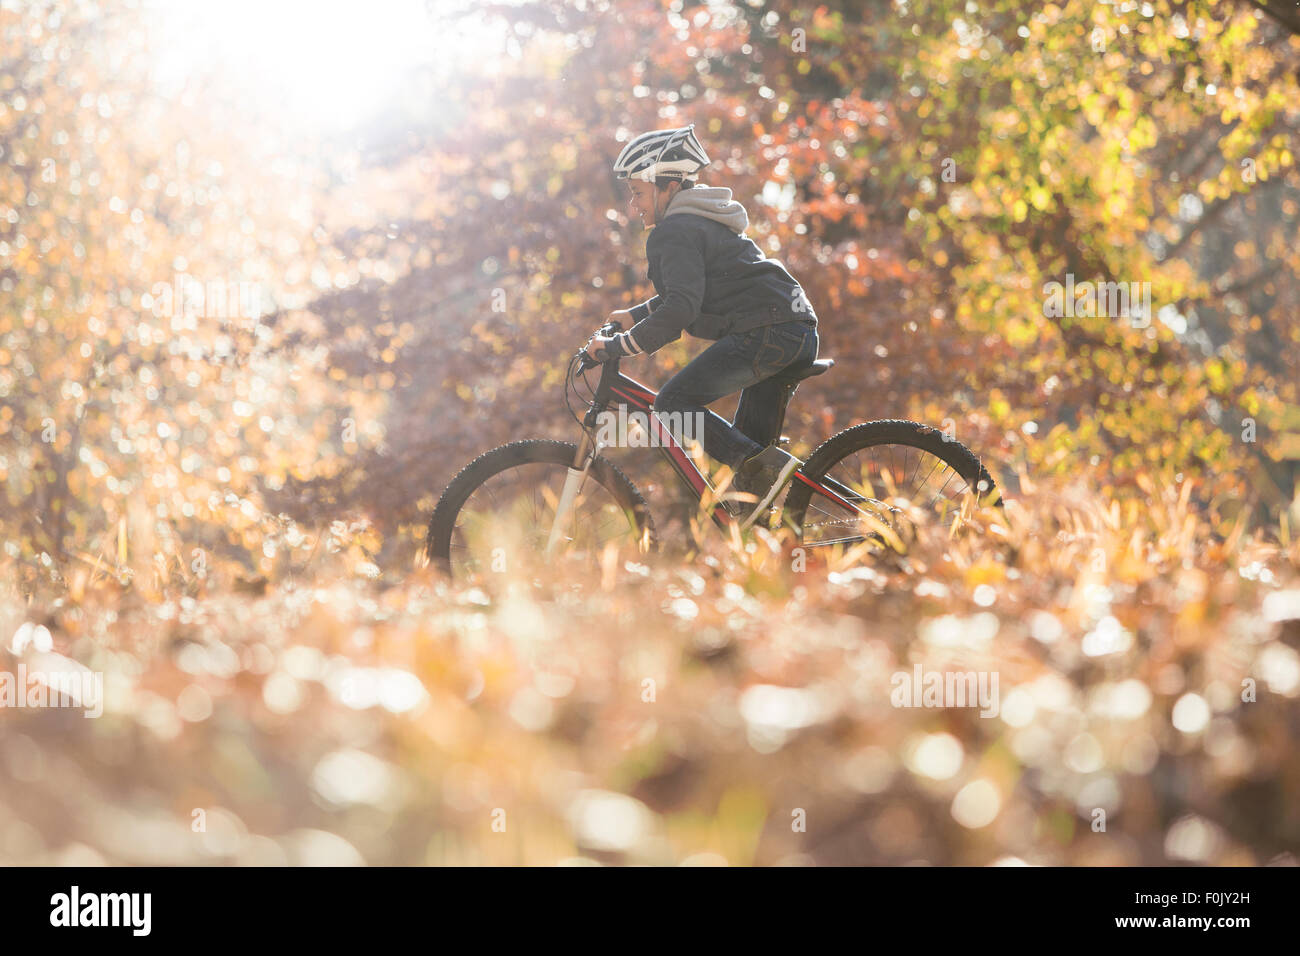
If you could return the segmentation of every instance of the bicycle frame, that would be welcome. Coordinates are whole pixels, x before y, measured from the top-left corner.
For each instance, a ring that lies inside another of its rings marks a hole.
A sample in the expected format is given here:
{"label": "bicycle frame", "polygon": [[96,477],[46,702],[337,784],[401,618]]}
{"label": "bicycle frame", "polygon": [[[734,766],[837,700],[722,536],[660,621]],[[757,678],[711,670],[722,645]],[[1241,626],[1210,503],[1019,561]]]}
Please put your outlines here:
{"label": "bicycle frame", "polygon": [[[546,548],[548,556],[561,537],[569,519],[573,501],[595,456],[599,451],[592,437],[599,415],[606,410],[623,408],[644,413],[654,432],[654,443],[665,456],[673,470],[697,500],[703,500],[706,491],[713,492],[713,487],[672,433],[654,413],[653,404],[657,396],[657,391],[620,372],[620,360],[616,358],[603,363],[600,379],[583,423],[583,435],[573,462],[568,472]],[[813,481],[797,470],[791,480],[800,480],[822,495],[852,510],[861,511],[851,502],[868,500],[830,477]],[[756,515],[743,520],[736,518],[720,503],[716,503],[709,514],[714,524],[725,531],[731,523],[739,523],[742,529],[748,527]],[[582,369],[592,367],[584,358]]]}

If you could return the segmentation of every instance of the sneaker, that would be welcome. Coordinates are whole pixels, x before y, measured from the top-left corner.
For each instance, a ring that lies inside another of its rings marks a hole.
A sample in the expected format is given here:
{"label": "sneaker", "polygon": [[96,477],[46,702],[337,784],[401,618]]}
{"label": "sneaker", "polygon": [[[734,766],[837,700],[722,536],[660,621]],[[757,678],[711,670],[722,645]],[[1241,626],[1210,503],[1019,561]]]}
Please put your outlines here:
{"label": "sneaker", "polygon": [[802,461],[772,444],[745,461],[736,471],[731,486],[734,491],[755,495],[758,503],[738,502],[742,511],[756,514],[769,506],[791,475],[800,465]]}

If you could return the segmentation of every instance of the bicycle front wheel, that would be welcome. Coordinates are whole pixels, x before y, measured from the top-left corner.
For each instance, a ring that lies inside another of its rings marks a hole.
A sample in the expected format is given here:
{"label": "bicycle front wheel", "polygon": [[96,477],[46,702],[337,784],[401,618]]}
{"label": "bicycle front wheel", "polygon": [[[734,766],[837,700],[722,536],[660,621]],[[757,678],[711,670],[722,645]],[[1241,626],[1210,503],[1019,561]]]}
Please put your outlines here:
{"label": "bicycle front wheel", "polygon": [[597,455],[575,497],[567,525],[554,535],[556,550],[546,553],[567,476],[578,450],[572,443],[549,440],[524,440],[507,444],[481,455],[462,470],[445,489],[430,521],[425,550],[430,562],[458,581],[486,583],[550,561],[561,555],[576,555],[594,568],[612,545],[622,553],[643,555],[657,546],[653,521],[643,496],[617,466]]}
{"label": "bicycle front wheel", "polygon": [[852,547],[868,541],[881,548],[904,549],[916,536],[918,524],[936,524],[951,530],[981,504],[1001,506],[1001,497],[982,461],[965,446],[935,428],[911,421],[877,421],[854,426],[834,435],[817,448],[795,475],[785,504],[786,521],[794,527],[804,547]]}

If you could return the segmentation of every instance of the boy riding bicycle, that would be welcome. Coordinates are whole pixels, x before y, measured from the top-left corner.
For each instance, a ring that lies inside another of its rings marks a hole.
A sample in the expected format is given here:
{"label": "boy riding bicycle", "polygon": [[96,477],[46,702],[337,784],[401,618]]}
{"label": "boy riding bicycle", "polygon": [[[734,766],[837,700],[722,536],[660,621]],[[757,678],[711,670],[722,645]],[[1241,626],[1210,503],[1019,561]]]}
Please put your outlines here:
{"label": "boy riding bicycle", "polygon": [[[632,207],[651,232],[647,241],[648,276],[658,294],[645,302],[610,316],[636,324],[615,336],[594,336],[585,349],[595,359],[653,353],[683,333],[715,341],[663,385],[654,404],[655,411],[703,415],[705,450],[734,470],[733,489],[757,496],[757,505],[727,504],[733,514],[767,508],[801,462],[777,446],[780,387],[769,380],[787,367],[814,362],[819,348],[816,316],[802,289],[779,261],[766,258],[754,241],[743,234],[749,223],[745,209],[725,187],[697,187],[698,172],[710,163],[691,127],[648,132],[634,138],[623,150],[613,167],[619,179],[629,180]],[[708,410],[705,405],[741,389],[734,424]]]}

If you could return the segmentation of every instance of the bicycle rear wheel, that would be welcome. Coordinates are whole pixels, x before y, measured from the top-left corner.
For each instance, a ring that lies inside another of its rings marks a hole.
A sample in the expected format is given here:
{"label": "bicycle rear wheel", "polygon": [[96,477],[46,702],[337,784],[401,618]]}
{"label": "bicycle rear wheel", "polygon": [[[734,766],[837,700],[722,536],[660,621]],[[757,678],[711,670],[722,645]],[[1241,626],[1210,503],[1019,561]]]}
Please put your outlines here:
{"label": "bicycle rear wheel", "polygon": [[[430,562],[458,581],[482,583],[546,561],[543,555],[568,471],[578,451],[572,443],[549,440],[524,440],[506,444],[481,455],[461,470],[444,491],[430,521],[425,550]],[[591,466],[575,500],[569,526],[560,539],[560,552],[596,564],[611,543],[628,554],[644,554],[656,547],[655,527],[645,499],[618,467],[598,455]]]}
{"label": "bicycle rear wheel", "polygon": [[864,423],[837,433],[817,448],[794,476],[785,504],[785,517],[806,547],[851,547],[869,541],[881,548],[903,549],[916,536],[918,524],[935,524],[951,529],[981,504],[1001,506],[1001,497],[984,465],[968,448],[937,429],[915,422],[890,420]]}

